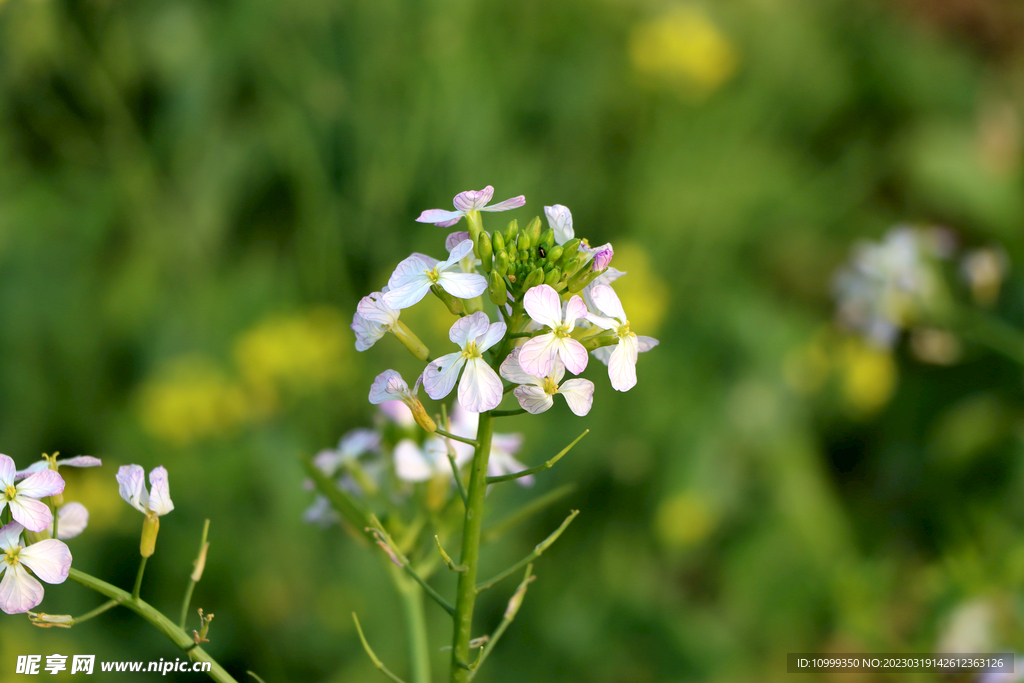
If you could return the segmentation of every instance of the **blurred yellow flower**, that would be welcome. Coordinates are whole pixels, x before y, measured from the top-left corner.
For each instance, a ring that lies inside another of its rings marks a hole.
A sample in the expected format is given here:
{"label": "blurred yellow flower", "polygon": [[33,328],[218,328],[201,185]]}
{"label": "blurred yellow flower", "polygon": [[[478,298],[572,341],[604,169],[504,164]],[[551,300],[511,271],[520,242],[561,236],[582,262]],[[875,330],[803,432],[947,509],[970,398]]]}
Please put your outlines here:
{"label": "blurred yellow flower", "polygon": [[668,289],[664,281],[657,276],[646,251],[638,245],[629,242],[615,245],[615,254],[612,265],[619,270],[627,272],[627,275],[614,281],[613,286],[629,318],[631,330],[639,334],[651,336],[656,334],[660,325],[664,318],[668,304]]}
{"label": "blurred yellow flower", "polygon": [[706,502],[701,496],[693,492],[679,492],[669,496],[661,502],[656,513],[654,524],[657,537],[668,548],[677,549],[695,545],[706,538],[712,532],[714,525],[713,515]]}
{"label": "blurred yellow flower", "polygon": [[891,398],[895,390],[898,373],[897,367],[890,351],[871,346],[858,338],[851,338],[846,340],[839,353],[839,368],[841,375],[842,396],[847,406],[857,413],[865,414],[874,412],[884,406]]}
{"label": "blurred yellow flower", "polygon": [[710,94],[735,73],[739,61],[736,49],[702,10],[692,6],[679,6],[657,18],[634,27],[629,42],[629,54],[634,69],[642,75],[685,86],[701,94]]}
{"label": "blurred yellow flower", "polygon": [[249,419],[251,412],[249,400],[242,386],[228,378],[212,360],[195,355],[176,358],[154,378],[142,387],[139,397],[139,405],[143,427],[151,435],[179,445],[184,445],[206,437],[228,433]]}

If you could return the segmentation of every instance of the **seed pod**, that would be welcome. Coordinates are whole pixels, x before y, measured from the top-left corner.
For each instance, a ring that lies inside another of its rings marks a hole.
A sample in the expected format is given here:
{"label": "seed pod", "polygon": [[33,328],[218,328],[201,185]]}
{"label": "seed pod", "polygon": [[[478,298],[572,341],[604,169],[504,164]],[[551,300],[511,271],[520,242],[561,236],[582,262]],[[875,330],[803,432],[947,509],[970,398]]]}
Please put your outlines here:
{"label": "seed pod", "polygon": [[561,276],[561,272],[558,267],[554,267],[546,274],[545,278],[544,283],[548,285],[553,286],[560,280]]}
{"label": "seed pod", "polygon": [[540,237],[542,224],[540,217],[534,217],[530,222],[524,231],[530,238],[532,244],[538,244]]}
{"label": "seed pod", "polygon": [[491,238],[494,253],[499,252],[505,248],[505,241],[503,236],[500,231],[494,231],[494,232]]}
{"label": "seed pod", "polygon": [[562,245],[563,252],[562,253],[562,263],[557,265],[562,265],[567,262],[575,256],[578,250],[580,243],[580,238],[575,238]]}
{"label": "seed pod", "polygon": [[499,306],[508,303],[507,294],[507,290],[504,278],[498,274],[497,270],[492,270],[488,277],[488,294],[492,303]]}
{"label": "seed pod", "polygon": [[507,274],[509,265],[509,257],[507,252],[503,250],[497,252],[494,261],[494,270],[498,272],[500,276],[504,277]]}
{"label": "seed pod", "polygon": [[563,246],[555,245],[546,251],[546,259],[553,264],[557,264],[563,253]]}
{"label": "seed pod", "polygon": [[478,236],[475,246],[477,252],[477,256],[481,259],[481,264],[482,270],[486,273],[490,272],[492,267],[492,245],[491,240],[487,232],[481,231]]}
{"label": "seed pod", "polygon": [[568,291],[572,293],[577,293],[581,291],[601,274],[599,271],[586,270],[582,270],[568,280]]}
{"label": "seed pod", "polygon": [[539,242],[539,246],[549,250],[554,244],[554,233],[553,229],[549,228],[540,235]]}
{"label": "seed pod", "polygon": [[527,277],[524,283],[524,291],[525,291],[544,282],[544,271],[540,268],[534,268]]}
{"label": "seed pod", "polygon": [[514,218],[507,226],[504,235],[505,242],[507,245],[511,245],[515,244],[516,238],[519,233],[518,221]]}

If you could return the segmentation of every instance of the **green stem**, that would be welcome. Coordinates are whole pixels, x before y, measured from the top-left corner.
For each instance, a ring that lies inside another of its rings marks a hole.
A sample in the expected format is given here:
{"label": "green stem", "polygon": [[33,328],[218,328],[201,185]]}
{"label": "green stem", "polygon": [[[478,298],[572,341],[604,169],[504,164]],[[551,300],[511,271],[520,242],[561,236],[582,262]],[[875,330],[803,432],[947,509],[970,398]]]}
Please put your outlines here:
{"label": "green stem", "polygon": [[518,472],[505,475],[488,476],[486,481],[490,484],[511,480],[528,476],[545,470],[550,468],[555,464],[575,446],[585,435],[589,433],[589,429],[587,429],[555,456],[541,465]]}
{"label": "green stem", "polygon": [[105,603],[81,616],[74,619],[73,622],[76,625],[82,623],[102,614],[121,603],[112,599]]}
{"label": "green stem", "polygon": [[430,653],[422,590],[418,584],[410,582],[399,575],[395,575],[395,583],[402,601],[409,639],[408,643],[410,660],[411,678],[412,683],[431,683]]}
{"label": "green stem", "polygon": [[142,557],[138,571],[132,594],[132,598],[135,600],[139,600],[142,581],[145,569],[149,557]]}
{"label": "green stem", "polygon": [[527,412],[524,408],[517,408],[519,409],[501,410],[495,410],[491,411],[493,417],[507,417],[519,415],[523,414]]}
{"label": "green stem", "polygon": [[229,674],[207,653],[200,647],[194,643],[193,639],[161,613],[144,601],[133,597],[125,591],[99,579],[72,568],[69,574],[69,578],[127,607],[142,617],[162,633],[184,652],[188,653],[192,661],[209,662],[211,666],[208,676],[219,683],[239,683]]}
{"label": "green stem", "polygon": [[473,670],[469,675],[469,680],[473,679],[515,617],[521,605],[528,586],[534,577],[532,575],[532,564],[528,564],[522,581],[508,604],[502,620],[484,647]]}
{"label": "green stem", "polygon": [[361,642],[365,652],[374,664],[383,674],[396,683],[405,683],[403,680],[389,670],[381,661],[374,652],[367,641],[363,632],[357,616],[354,611],[352,615]]}
{"label": "green stem", "polygon": [[436,434],[451,439],[476,447],[477,445],[477,441],[464,437],[459,436],[446,431],[441,428],[436,429]]}
{"label": "green stem", "polygon": [[473,617],[477,592],[475,584],[477,575],[484,500],[487,487],[487,468],[491,447],[493,423],[490,411],[479,415],[477,438],[478,442],[472,463],[463,533],[462,554],[460,562],[467,570],[459,573],[456,600],[451,671],[451,683],[468,683],[470,672],[468,668]]}
{"label": "green stem", "polygon": [[205,562],[205,556],[210,520],[206,519],[204,524],[199,553],[194,564],[195,569],[188,582],[184,596],[179,621],[179,628],[184,630],[188,611],[193,593],[197,581],[194,577],[198,571],[201,575],[202,568],[198,565]]}
{"label": "green stem", "polygon": [[1000,319],[977,310],[965,308],[958,311],[955,317],[957,326],[963,335],[975,342],[981,344],[1019,364],[1024,366],[1024,333]]}
{"label": "green stem", "polygon": [[572,510],[570,514],[556,530],[540,543],[536,545],[533,551],[526,557],[509,568],[488,580],[476,586],[475,592],[478,593],[485,591],[514,573],[523,567],[529,565],[536,559],[549,547],[554,543],[579,513],[579,510]]}
{"label": "green stem", "polygon": [[573,483],[568,483],[535,499],[486,529],[482,533],[482,543],[490,543],[531,516],[541,511],[558,500],[571,493],[578,487]]}

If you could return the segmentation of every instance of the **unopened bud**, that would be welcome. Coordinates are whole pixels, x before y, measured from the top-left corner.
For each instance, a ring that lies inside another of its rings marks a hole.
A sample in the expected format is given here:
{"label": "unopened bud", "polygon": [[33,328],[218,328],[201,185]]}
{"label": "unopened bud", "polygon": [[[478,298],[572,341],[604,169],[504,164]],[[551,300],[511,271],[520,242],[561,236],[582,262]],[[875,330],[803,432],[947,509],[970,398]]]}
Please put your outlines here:
{"label": "unopened bud", "polygon": [[202,547],[197,558],[194,562],[194,570],[191,575],[191,580],[197,583],[201,580],[205,567],[209,545],[207,541]]}
{"label": "unopened bud", "polygon": [[525,251],[529,250],[530,246],[533,242],[531,239],[529,234],[524,232],[520,234],[517,240],[517,246],[521,251]]}
{"label": "unopened bud", "polygon": [[544,280],[544,283],[550,286],[555,285],[561,278],[561,270],[557,267],[555,267],[547,273]]}
{"label": "unopened bud", "polygon": [[553,264],[557,264],[563,253],[563,247],[559,245],[556,245],[547,250],[546,255],[546,259]]}
{"label": "unopened bud", "polygon": [[522,250],[518,252],[519,261],[522,263],[527,263],[530,257],[530,253],[526,250]]}
{"label": "unopened bud", "polygon": [[544,271],[540,268],[535,268],[527,277],[524,283],[524,291],[528,290],[533,287],[542,284],[544,281]]}
{"label": "unopened bud", "polygon": [[492,261],[492,245],[490,237],[487,232],[481,231],[474,243],[474,249],[478,258],[480,259],[482,268],[485,273],[491,271]]}
{"label": "unopened bud", "polygon": [[508,223],[504,235],[506,245],[511,245],[515,244],[517,236],[519,233],[518,221],[514,219]]}
{"label": "unopened bud", "polygon": [[509,257],[507,252],[501,249],[496,255],[494,265],[494,271],[498,272],[500,276],[504,277],[508,273]]}
{"label": "unopened bud", "polygon": [[568,280],[568,291],[572,293],[578,293],[598,277],[602,271],[586,270],[582,270]]}
{"label": "unopened bud", "polygon": [[581,242],[579,238],[573,238],[561,246],[563,250],[561,259],[563,263],[557,265],[563,265],[563,269],[565,271],[564,264],[575,257]]}
{"label": "unopened bud", "polygon": [[54,627],[65,628],[71,628],[74,624],[74,618],[70,615],[52,615],[44,613],[36,613],[29,611],[28,616],[31,623],[36,626],[42,628],[50,628]]}
{"label": "unopened bud", "polygon": [[540,217],[534,217],[527,226],[524,232],[530,237],[531,243],[535,245],[539,243],[542,225]]}
{"label": "unopened bud", "polygon": [[539,246],[547,250],[553,247],[554,243],[554,232],[552,228],[547,228],[540,236],[538,243]]}
{"label": "unopened bud", "polygon": [[425,408],[419,399],[414,396],[409,400],[406,403],[413,414],[415,421],[426,431],[432,433],[436,431],[437,427],[435,422],[427,413]]}
{"label": "unopened bud", "polygon": [[482,231],[482,225],[480,213],[478,210],[466,212],[466,216],[469,234],[475,245],[479,235]]}
{"label": "unopened bud", "polygon": [[392,328],[394,334],[413,355],[421,361],[425,361],[429,359],[429,350],[423,343],[403,322],[398,320]]}
{"label": "unopened bud", "polygon": [[570,277],[576,274],[580,267],[582,262],[579,257],[574,257],[566,261],[562,266],[562,273]]}
{"label": "unopened bud", "polygon": [[505,248],[505,241],[503,236],[500,231],[494,231],[491,237],[493,252],[496,254]]}
{"label": "unopened bud", "polygon": [[499,274],[497,270],[492,270],[488,277],[488,293],[490,301],[494,304],[499,306],[508,303],[507,294],[507,289],[504,278]]}
{"label": "unopened bud", "polygon": [[151,512],[146,514],[144,519],[140,545],[140,553],[142,557],[147,558],[153,555],[155,551],[155,545],[159,529],[159,516]]}
{"label": "unopened bud", "polygon": [[431,290],[445,305],[452,314],[456,315],[460,315],[465,312],[461,300],[455,298],[446,291],[437,285],[432,285]]}
{"label": "unopened bud", "polygon": [[59,508],[63,506],[65,501],[64,498],[63,493],[59,493],[50,497],[50,501],[54,507]]}

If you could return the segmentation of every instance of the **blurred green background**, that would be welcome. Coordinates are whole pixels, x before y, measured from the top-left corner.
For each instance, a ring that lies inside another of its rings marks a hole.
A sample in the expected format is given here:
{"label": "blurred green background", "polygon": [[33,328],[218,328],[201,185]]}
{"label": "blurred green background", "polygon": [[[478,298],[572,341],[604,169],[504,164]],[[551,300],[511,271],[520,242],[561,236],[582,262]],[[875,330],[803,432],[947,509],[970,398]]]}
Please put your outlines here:
{"label": "blurred green background", "polygon": [[[324,531],[301,523],[309,499],[297,457],[326,447],[373,415],[365,397],[373,376],[389,366],[415,377],[415,361],[390,337],[358,356],[347,326],[359,297],[384,285],[395,263],[413,250],[439,255],[446,230],[412,222],[422,209],[447,206],[455,192],[494,184],[497,199],[524,193],[529,205],[507,216],[526,220],[553,202],[572,208],[578,233],[615,244],[622,297],[635,331],[660,337],[662,346],[641,358],[638,386],[626,395],[611,391],[599,365],[587,373],[599,386],[593,413],[579,421],[562,406],[536,419],[513,418],[501,427],[527,433],[523,460],[537,464],[587,426],[593,433],[529,492],[511,486],[489,496],[492,515],[572,480],[578,491],[485,553],[485,575],[524,555],[574,507],[582,515],[541,562],[522,611],[479,681],[783,681],[787,651],[1024,650],[1024,401],[1021,369],[972,346],[951,366],[923,363],[901,348],[891,355],[842,336],[833,326],[829,279],[854,242],[904,220],[949,224],[966,245],[1003,244],[1014,264],[1024,261],[1021,109],[1024,105],[1024,13],[1014,0],[737,0],[697,3],[650,0],[305,0],[162,0],[0,0],[0,449],[25,466],[44,451],[101,456],[104,468],[66,473],[69,497],[91,508],[92,527],[71,545],[77,567],[127,587],[135,574],[140,516],[117,497],[117,465],[167,466],[177,510],[165,518],[144,594],[175,615],[205,517],[212,518],[210,561],[192,604],[216,615],[208,648],[240,681],[249,668],[268,681],[383,681],[361,650],[348,615],[357,610],[375,650],[400,674],[407,670],[399,603],[377,562],[336,528]],[[23,617],[0,617],[0,681],[13,681],[17,654],[97,654],[100,659],[171,660],[179,654],[143,622],[121,609],[71,631],[37,630]],[[47,590],[43,611],[80,614],[100,598],[71,583]],[[1024,280],[1011,276],[998,303],[1001,316],[1024,326]],[[413,327],[439,349],[448,320],[431,300]],[[478,631],[494,628],[510,587],[484,595]],[[449,642],[448,618],[428,604],[435,648]],[[899,680],[899,676],[848,676],[849,681]],[[438,676],[448,658],[436,650]]]}

